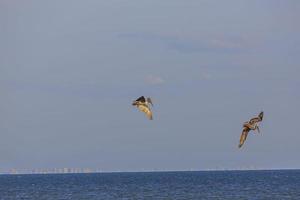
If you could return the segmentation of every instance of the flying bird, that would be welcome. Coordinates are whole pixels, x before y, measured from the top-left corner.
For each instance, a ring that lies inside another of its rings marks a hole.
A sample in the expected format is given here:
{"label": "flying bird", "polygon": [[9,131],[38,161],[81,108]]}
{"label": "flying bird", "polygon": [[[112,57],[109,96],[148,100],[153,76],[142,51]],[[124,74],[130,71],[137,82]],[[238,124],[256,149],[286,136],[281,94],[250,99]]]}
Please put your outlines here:
{"label": "flying bird", "polygon": [[144,96],[142,96],[140,97],[134,101],[133,101],[132,105],[135,106],[137,106],[138,109],[146,114],[147,117],[151,120],[153,119],[152,112],[150,108],[150,105],[153,106],[153,104],[150,98],[148,97],[146,100]]}
{"label": "flying bird", "polygon": [[237,147],[241,148],[245,141],[247,137],[250,130],[256,131],[254,130],[257,130],[259,134],[260,133],[259,124],[263,119],[264,112],[260,112],[260,114],[258,116],[251,119],[243,124],[243,130],[241,135],[240,138],[239,146]]}

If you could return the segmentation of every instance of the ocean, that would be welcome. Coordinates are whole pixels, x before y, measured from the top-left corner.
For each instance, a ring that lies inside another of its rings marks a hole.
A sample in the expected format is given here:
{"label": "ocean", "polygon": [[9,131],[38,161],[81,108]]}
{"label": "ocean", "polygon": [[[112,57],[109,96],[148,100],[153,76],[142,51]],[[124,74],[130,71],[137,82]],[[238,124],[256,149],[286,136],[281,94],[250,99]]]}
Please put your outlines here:
{"label": "ocean", "polygon": [[12,175],[0,175],[0,200],[87,200],[146,199],[180,200],[187,199],[219,199],[226,200],[245,199],[253,200],[267,199],[276,200],[291,199],[300,200],[300,170],[257,170],[253,171],[210,171],[188,172],[157,172],[103,173],[77,174]]}

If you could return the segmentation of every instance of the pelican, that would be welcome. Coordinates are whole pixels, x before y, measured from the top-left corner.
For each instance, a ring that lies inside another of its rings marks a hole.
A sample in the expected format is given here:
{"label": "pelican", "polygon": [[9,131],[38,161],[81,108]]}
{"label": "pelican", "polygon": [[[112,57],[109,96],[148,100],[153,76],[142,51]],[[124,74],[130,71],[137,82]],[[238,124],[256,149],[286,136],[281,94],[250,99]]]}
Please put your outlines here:
{"label": "pelican", "polygon": [[260,112],[260,114],[258,116],[251,119],[243,124],[243,129],[242,133],[240,137],[240,142],[238,147],[241,148],[245,141],[250,130],[254,130],[253,131],[257,130],[258,133],[260,133],[260,130],[258,124],[262,121],[264,113],[262,112]]}
{"label": "pelican", "polygon": [[133,101],[132,105],[137,107],[140,111],[144,112],[148,118],[148,119],[152,120],[153,119],[152,112],[150,108],[150,105],[153,106],[153,104],[150,98],[148,97],[146,100],[144,96],[142,96],[140,97],[134,101]]}

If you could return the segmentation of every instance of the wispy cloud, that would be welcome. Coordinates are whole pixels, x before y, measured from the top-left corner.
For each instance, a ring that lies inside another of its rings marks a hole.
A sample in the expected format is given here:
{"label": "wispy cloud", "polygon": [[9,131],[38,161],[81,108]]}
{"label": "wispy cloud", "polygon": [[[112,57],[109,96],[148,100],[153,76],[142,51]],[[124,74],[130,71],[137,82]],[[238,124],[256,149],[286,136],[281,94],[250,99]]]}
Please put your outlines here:
{"label": "wispy cloud", "polygon": [[206,72],[202,72],[199,77],[201,81],[202,80],[208,80],[212,79],[212,75],[210,73]]}
{"label": "wispy cloud", "polygon": [[212,37],[204,36],[195,37],[181,36],[164,34],[142,33],[129,33],[125,34],[118,34],[119,37],[128,39],[133,40],[139,40],[145,42],[149,42],[158,44],[166,47],[172,50],[175,50],[183,53],[204,52],[227,53],[240,51],[245,48],[245,42],[243,39],[235,37],[223,37],[225,36],[216,37],[210,36]]}
{"label": "wispy cloud", "polygon": [[153,75],[148,75],[145,77],[145,81],[147,84],[154,85],[159,85],[164,83],[165,81],[164,79],[159,76]]}
{"label": "wispy cloud", "polygon": [[240,39],[230,39],[220,38],[217,38],[210,40],[210,42],[209,42],[211,46],[215,48],[232,49],[240,49],[242,48],[244,44],[242,40]]}

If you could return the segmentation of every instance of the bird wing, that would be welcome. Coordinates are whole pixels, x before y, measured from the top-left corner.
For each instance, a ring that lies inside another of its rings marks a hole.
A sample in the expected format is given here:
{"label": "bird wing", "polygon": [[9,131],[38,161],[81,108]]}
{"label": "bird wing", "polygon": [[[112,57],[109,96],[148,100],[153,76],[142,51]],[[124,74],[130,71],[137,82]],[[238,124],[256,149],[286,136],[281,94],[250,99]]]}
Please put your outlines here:
{"label": "bird wing", "polygon": [[240,137],[240,138],[239,146],[237,147],[241,148],[245,141],[250,130],[248,127],[244,127],[243,131]]}
{"label": "bird wing", "polygon": [[148,101],[153,107],[153,105],[152,101],[150,97],[148,97],[147,99],[147,103]]}
{"label": "bird wing", "polygon": [[144,96],[142,96],[137,99],[135,100],[141,102],[145,102],[146,100]]}
{"label": "bird wing", "polygon": [[151,120],[153,119],[152,112],[148,106],[144,105],[139,105],[137,106],[140,111],[145,113],[147,117]]}

